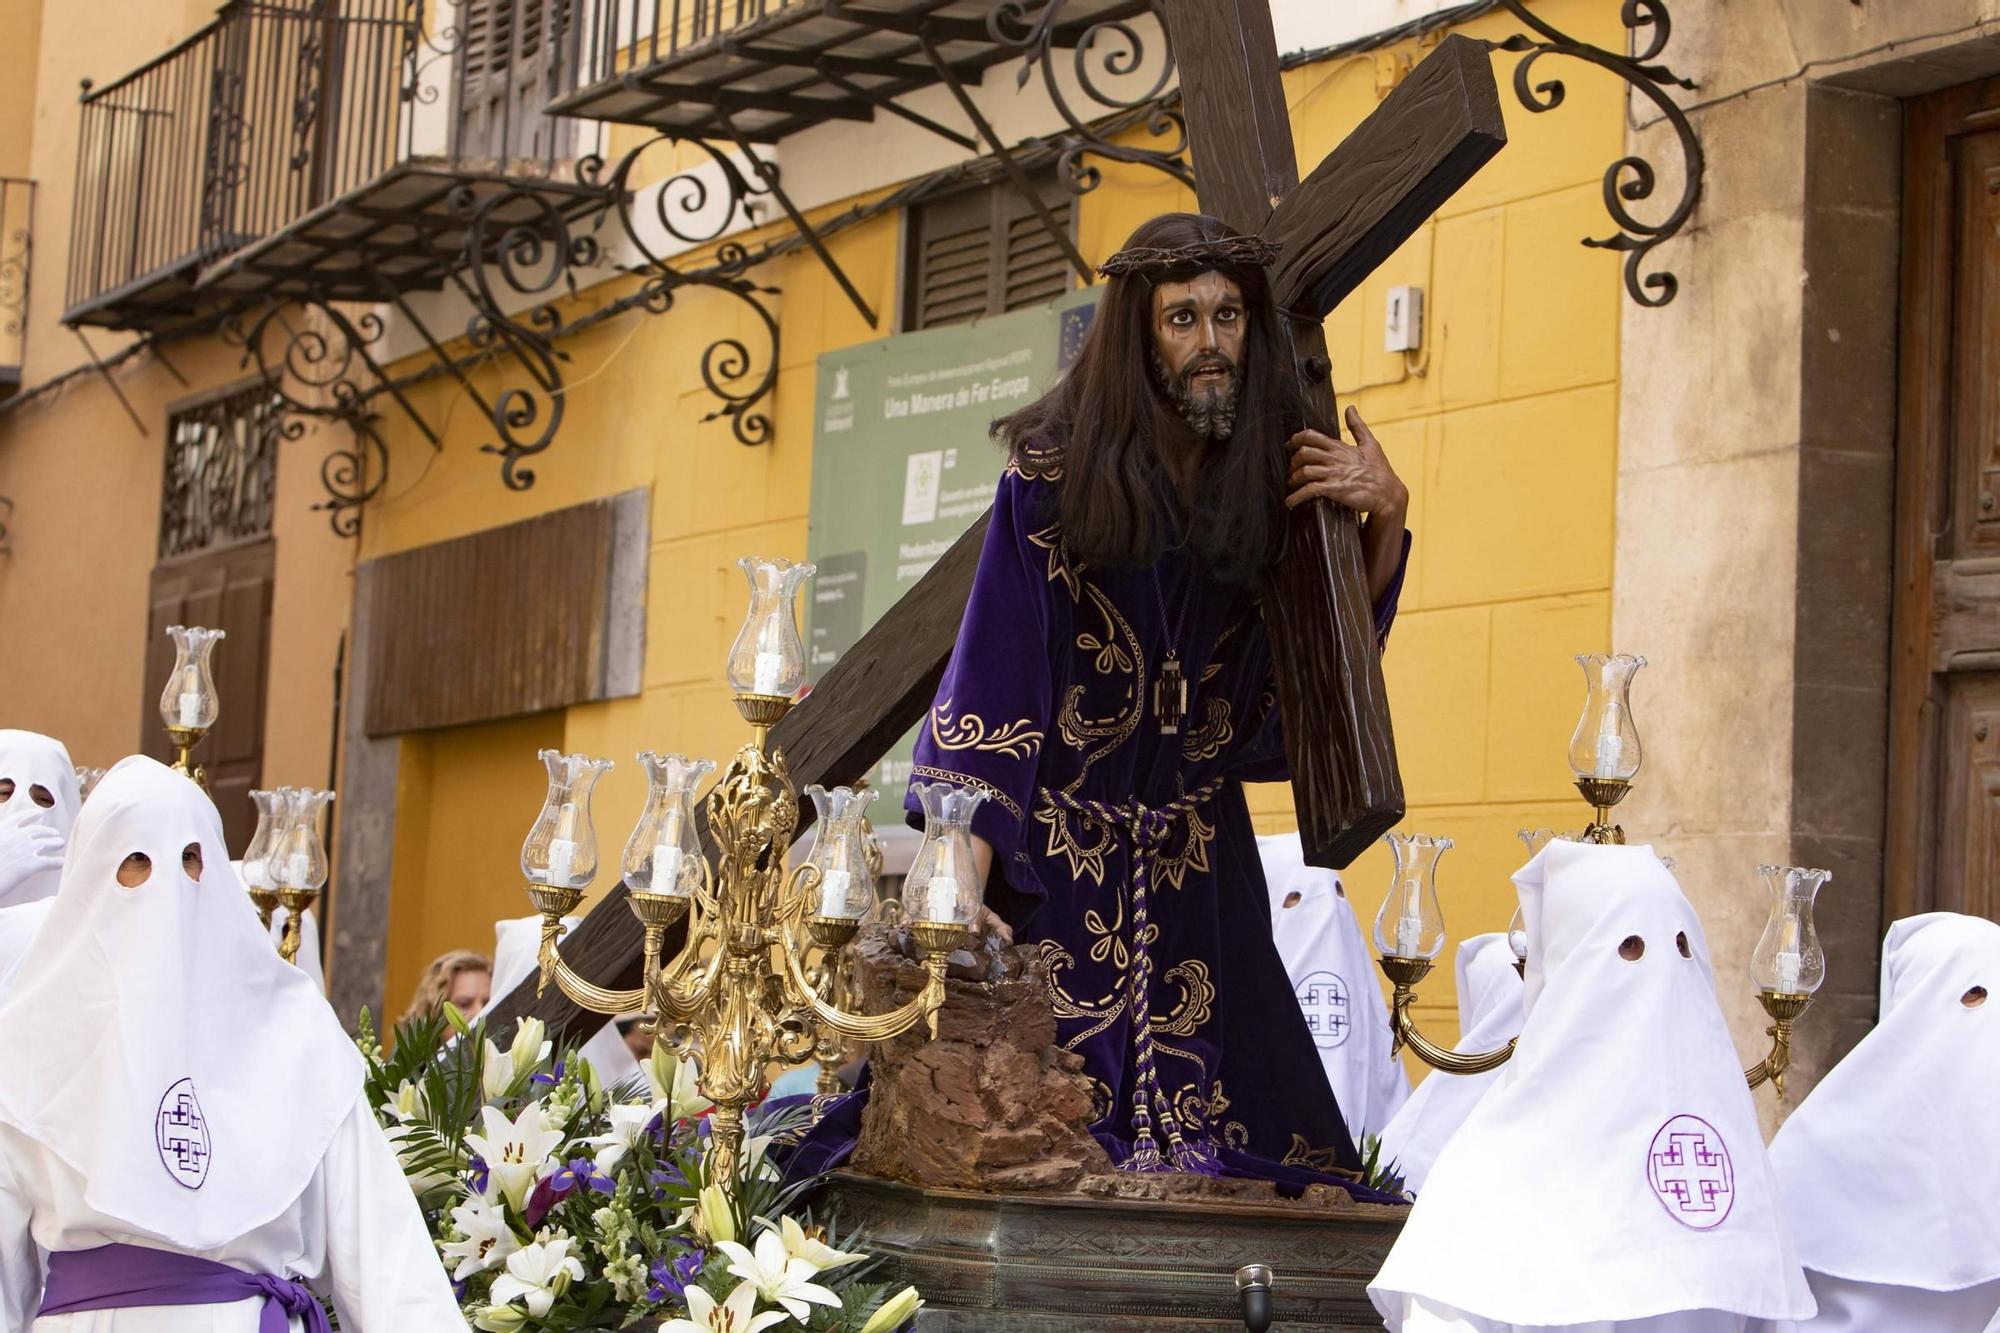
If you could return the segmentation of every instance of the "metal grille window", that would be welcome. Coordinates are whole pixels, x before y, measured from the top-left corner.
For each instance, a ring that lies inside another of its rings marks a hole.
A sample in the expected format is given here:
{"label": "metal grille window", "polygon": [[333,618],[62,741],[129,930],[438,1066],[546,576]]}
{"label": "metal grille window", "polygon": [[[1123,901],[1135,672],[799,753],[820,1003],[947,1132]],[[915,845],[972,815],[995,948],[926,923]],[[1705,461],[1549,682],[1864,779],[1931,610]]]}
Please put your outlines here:
{"label": "metal grille window", "polygon": [[[1070,290],[1071,274],[1061,250],[1026,200],[1004,183],[922,204],[910,209],[904,289],[904,329],[914,330],[956,323],[1047,302]],[[1035,183],[1062,227],[1073,230],[1074,200],[1047,174]]]}
{"label": "metal grille window", "polygon": [[183,409],[171,417],[163,483],[159,554],[162,560],[269,535],[272,525],[276,454],[283,418],[277,397],[266,388],[252,387]]}

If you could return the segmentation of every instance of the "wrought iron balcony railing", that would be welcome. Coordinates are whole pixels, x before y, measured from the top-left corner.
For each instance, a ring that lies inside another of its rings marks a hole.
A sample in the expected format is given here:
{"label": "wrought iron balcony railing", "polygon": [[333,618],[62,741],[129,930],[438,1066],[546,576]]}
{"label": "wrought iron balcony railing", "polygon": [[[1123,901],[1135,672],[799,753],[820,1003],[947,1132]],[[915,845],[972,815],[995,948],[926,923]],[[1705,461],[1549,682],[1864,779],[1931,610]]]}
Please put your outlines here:
{"label": "wrought iron balcony railing", "polygon": [[468,216],[478,201],[528,182],[531,195],[564,212],[601,203],[601,187],[568,179],[567,162],[596,143],[578,144],[578,127],[544,114],[545,101],[562,85],[581,38],[569,0],[230,0],[212,24],[141,70],[85,98],[68,321],[150,329],[270,299],[381,299],[408,290],[438,287],[462,255]]}
{"label": "wrought iron balcony railing", "polygon": [[226,19],[219,18],[139,69],[100,89],[85,85],[79,128],[64,323],[150,328],[172,325],[196,313],[191,288],[202,258],[202,196],[213,173],[210,142],[211,98],[220,65]]}
{"label": "wrought iron balcony railing", "polygon": [[36,189],[32,180],[0,176],[0,399],[10,395],[19,388],[25,351],[27,308],[31,272],[32,216]]}

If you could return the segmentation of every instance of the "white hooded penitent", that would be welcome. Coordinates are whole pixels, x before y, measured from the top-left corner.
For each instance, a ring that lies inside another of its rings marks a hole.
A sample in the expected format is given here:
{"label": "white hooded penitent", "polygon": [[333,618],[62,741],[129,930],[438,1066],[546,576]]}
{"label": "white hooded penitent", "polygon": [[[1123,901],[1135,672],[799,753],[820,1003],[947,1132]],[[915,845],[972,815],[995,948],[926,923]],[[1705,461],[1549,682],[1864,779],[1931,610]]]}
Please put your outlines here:
{"label": "white hooded penitent", "polygon": [[[308,977],[278,958],[230,866],[216,809],[194,784],[152,760],[134,756],[108,773],[77,821],[60,891],[0,1007],[0,1049],[8,1052],[8,1076],[0,1081],[0,1328],[25,1328],[40,1287],[34,1251],[80,1251],[120,1242],[196,1254],[249,1271],[310,1279],[329,1291],[350,1333],[393,1333],[462,1327],[462,1321],[401,1170],[364,1100],[361,1057]],[[92,1315],[94,1333],[114,1333],[121,1323],[150,1330],[220,1329],[214,1307],[188,1306],[184,1315],[153,1309]]]}
{"label": "white hooded penitent", "polygon": [[[1466,1076],[1433,1071],[1420,1083],[1382,1132],[1381,1161],[1395,1165],[1410,1193],[1420,1193],[1439,1152],[1502,1073],[1498,1069]],[[1464,1054],[1484,1053],[1505,1046],[1521,1029],[1523,984],[1505,934],[1496,932],[1472,937],[1459,945],[1456,962],[1460,1038],[1453,1051]]]}
{"label": "white hooded penitent", "polygon": [[1647,847],[1594,846],[1553,842],[1516,875],[1530,940],[1522,1029],[1515,1056],[1438,1157],[1410,1219],[1369,1292],[1392,1330],[1481,1330],[1515,1325],[1736,1331],[1745,1316],[1780,1320],[1808,1317],[1815,1308],[1778,1205],[1776,1184],[1747,1085],[1720,1011],[1699,920],[1670,875]]}
{"label": "white hooded penitent", "polygon": [[2000,1314],[2000,1020],[2000,923],[1952,913],[1931,913],[1899,921],[1889,929],[1883,952],[1880,1023],[1819,1084],[1782,1127],[1771,1147],[1800,1254],[1822,1307],[1812,1330],[1922,1329],[1929,1333],[1978,1333]]}
{"label": "white hooded penitent", "polygon": [[1298,834],[1257,838],[1258,849],[1269,891],[1273,936],[1346,1124],[1358,1141],[1366,1133],[1378,1133],[1410,1095],[1407,1074],[1391,1049],[1388,1009],[1378,986],[1376,968],[1336,872],[1306,865]]}

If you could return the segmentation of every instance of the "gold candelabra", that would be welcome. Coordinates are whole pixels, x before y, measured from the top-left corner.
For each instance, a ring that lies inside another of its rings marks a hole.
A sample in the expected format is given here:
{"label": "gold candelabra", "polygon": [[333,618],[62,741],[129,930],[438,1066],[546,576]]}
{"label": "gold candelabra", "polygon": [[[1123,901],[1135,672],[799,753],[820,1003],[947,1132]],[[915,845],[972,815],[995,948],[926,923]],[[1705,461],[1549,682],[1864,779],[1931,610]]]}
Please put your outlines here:
{"label": "gold candelabra", "polygon": [[[596,868],[596,843],[588,825],[588,790],[606,763],[543,751],[550,770],[550,800],[521,854],[530,898],[543,921],[539,993],[552,983],[575,1004],[602,1015],[648,1015],[648,1029],[677,1054],[697,1061],[702,1095],[716,1106],[710,1136],[710,1178],[733,1190],[743,1154],[744,1112],[767,1092],[769,1065],[829,1056],[847,1041],[887,1041],[925,1022],[934,1038],[949,954],[973,942],[979,891],[957,863],[970,863],[970,847],[932,857],[933,917],[909,926],[924,954],[924,986],[908,1003],[876,1016],[844,1008],[842,954],[860,927],[858,913],[831,916],[822,895],[822,871],[812,860],[786,872],[786,858],[798,827],[798,798],[784,755],[769,743],[804,679],[804,657],[791,601],[812,567],[775,560],[741,560],[753,590],[750,616],[730,653],[730,683],[752,736],[706,799],[713,865],[670,800],[649,804],[625,856],[631,908],[644,930],[644,973],[637,990],[609,991],[575,974],[556,947]],[[639,759],[674,767],[673,787],[692,803],[692,782],[707,766],[648,754]],[[684,916],[688,925],[680,954],[664,960],[666,933]]]}
{"label": "gold candelabra", "polygon": [[[1434,884],[1436,862],[1452,845],[1450,838],[1394,833],[1386,835],[1395,855],[1394,879],[1373,928],[1380,966],[1391,983],[1392,1050],[1408,1048],[1426,1064],[1444,1073],[1471,1075],[1496,1069],[1512,1058],[1515,1042],[1487,1052],[1461,1053],[1442,1048],[1422,1035],[1412,1014],[1415,987],[1427,976],[1444,941],[1444,926]],[[1751,1089],[1769,1081],[1782,1102],[1794,1024],[1803,1015],[1824,975],[1824,960],[1813,923],[1813,902],[1819,888],[1831,877],[1824,870],[1766,865],[1758,868],[1772,890],[1770,918],[1751,958],[1750,975],[1772,1024],[1765,1030],[1771,1045],[1764,1058],[1743,1072]],[[1624,655],[1588,654],[1575,659],[1585,670],[1588,692],[1583,714],[1570,742],[1569,759],[1578,790],[1594,809],[1593,821],[1578,835],[1558,835],[1547,829],[1521,831],[1531,855],[1556,836],[1596,845],[1625,845],[1625,833],[1613,820],[1613,810],[1629,792],[1643,756],[1630,705],[1630,685],[1646,659]],[[1526,925],[1518,911],[1507,933],[1523,976],[1528,949]]]}
{"label": "gold candelabra", "polygon": [[209,728],[170,726],[166,728],[170,742],[178,752],[172,770],[189,778],[205,791],[207,788],[205,769],[193,761],[192,752],[206,736]]}

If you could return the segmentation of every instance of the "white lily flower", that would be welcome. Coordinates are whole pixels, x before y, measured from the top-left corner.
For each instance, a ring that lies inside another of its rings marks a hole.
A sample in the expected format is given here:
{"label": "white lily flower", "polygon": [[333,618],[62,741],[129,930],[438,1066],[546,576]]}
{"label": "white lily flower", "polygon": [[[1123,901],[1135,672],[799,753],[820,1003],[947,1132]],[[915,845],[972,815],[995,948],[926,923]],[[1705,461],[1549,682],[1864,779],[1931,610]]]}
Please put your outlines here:
{"label": "white lily flower", "polygon": [[466,1134],[465,1143],[486,1162],[490,1177],[484,1197],[491,1201],[496,1189],[518,1212],[547,1166],[553,1171],[551,1156],[565,1139],[562,1130],[547,1128],[540,1103],[529,1103],[512,1122],[496,1107],[482,1107],[485,1134]]}
{"label": "white lily flower", "polygon": [[802,1324],[807,1320],[811,1302],[839,1308],[841,1300],[834,1292],[809,1280],[820,1271],[811,1261],[789,1255],[781,1235],[767,1229],[757,1240],[754,1251],[732,1241],[717,1242],[717,1246],[731,1261],[726,1271],[752,1285],[764,1300],[781,1306]]}
{"label": "white lily flower", "polygon": [[546,1316],[557,1298],[567,1291],[572,1282],[584,1278],[585,1271],[580,1261],[568,1252],[574,1240],[565,1234],[525,1246],[508,1257],[505,1272],[494,1281],[490,1294],[492,1304],[507,1304],[519,1299],[524,1300],[529,1314],[537,1319]]}
{"label": "white lily flower", "polygon": [[922,1308],[923,1303],[915,1286],[906,1286],[883,1304],[862,1328],[861,1333],[895,1333]]}
{"label": "white lily flower", "polygon": [[461,1239],[442,1245],[441,1250],[445,1257],[459,1261],[452,1271],[453,1280],[463,1280],[474,1274],[498,1267],[522,1246],[500,1208],[480,1198],[472,1198],[452,1209],[451,1216]]}
{"label": "white lily flower", "polygon": [[384,1104],[382,1110],[402,1124],[423,1116],[428,1109],[422,1086],[406,1079],[400,1083],[392,1099]]}
{"label": "white lily flower", "polygon": [[789,1215],[780,1219],[779,1233],[786,1252],[791,1256],[811,1263],[817,1271],[827,1271],[866,1259],[866,1254],[839,1251],[824,1243],[824,1229],[816,1228],[810,1233]]}
{"label": "white lily flower", "polygon": [[740,1283],[720,1305],[702,1288],[690,1284],[685,1293],[690,1317],[667,1320],[659,1333],[755,1333],[785,1321],[788,1315],[781,1311],[754,1312],[757,1290],[747,1281]]}
{"label": "white lily flower", "polygon": [[656,1110],[664,1109],[671,1121],[692,1120],[706,1114],[714,1104],[700,1094],[698,1065],[692,1058],[681,1059],[674,1056],[668,1043],[657,1042],[644,1068]]}
{"label": "white lily flower", "polygon": [[488,1100],[501,1097],[546,1063],[552,1052],[552,1043],[545,1040],[546,1024],[539,1019],[525,1018],[518,1022],[514,1042],[504,1054],[491,1039],[484,1041],[483,1090]]}
{"label": "white lily flower", "polygon": [[775,1140],[775,1135],[748,1136],[744,1141],[739,1172],[746,1179],[754,1177],[769,1181],[782,1180],[782,1174],[774,1164],[767,1160],[768,1151]]}
{"label": "white lily flower", "polygon": [[641,1104],[619,1104],[607,1108],[610,1125],[610,1133],[585,1139],[582,1143],[600,1149],[595,1156],[597,1166],[607,1175],[612,1174],[619,1163],[636,1145],[655,1116],[655,1108]]}
{"label": "white lily flower", "polygon": [[473,1325],[484,1333],[519,1333],[526,1325],[529,1316],[525,1311],[510,1305],[488,1305],[474,1314]]}
{"label": "white lily flower", "polygon": [[691,1221],[694,1229],[713,1243],[733,1242],[736,1236],[734,1212],[726,1192],[718,1185],[711,1184],[703,1187],[697,1196],[696,1216]]}

